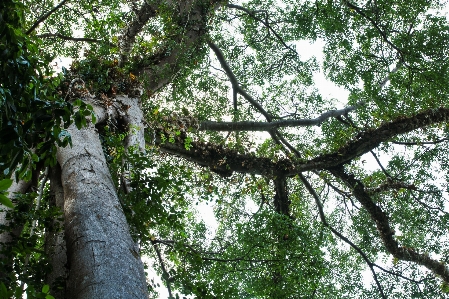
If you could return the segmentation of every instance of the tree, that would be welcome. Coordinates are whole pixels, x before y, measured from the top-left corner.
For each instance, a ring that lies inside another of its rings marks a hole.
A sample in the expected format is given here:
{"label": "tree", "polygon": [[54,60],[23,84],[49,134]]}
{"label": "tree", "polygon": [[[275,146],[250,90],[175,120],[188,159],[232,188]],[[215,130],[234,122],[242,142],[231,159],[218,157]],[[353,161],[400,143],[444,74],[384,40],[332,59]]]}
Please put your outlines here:
{"label": "tree", "polygon": [[[0,297],[57,298],[139,298],[156,297],[154,278],[145,276],[145,267],[150,265],[161,275],[170,297],[231,298],[445,298],[449,291],[447,190],[448,92],[448,53],[449,29],[441,1],[247,1],[233,2],[213,0],[164,1],[60,1],[7,0],[0,4],[1,102],[0,153],[2,214]],[[313,76],[319,71],[349,94],[343,101],[321,95]],[[212,202],[217,228],[210,232],[194,205]],[[56,76],[50,76],[51,59],[64,56],[73,58],[72,66]],[[324,57],[303,58],[303,41],[324,44]],[[145,255],[151,260],[144,266],[140,257]]]}

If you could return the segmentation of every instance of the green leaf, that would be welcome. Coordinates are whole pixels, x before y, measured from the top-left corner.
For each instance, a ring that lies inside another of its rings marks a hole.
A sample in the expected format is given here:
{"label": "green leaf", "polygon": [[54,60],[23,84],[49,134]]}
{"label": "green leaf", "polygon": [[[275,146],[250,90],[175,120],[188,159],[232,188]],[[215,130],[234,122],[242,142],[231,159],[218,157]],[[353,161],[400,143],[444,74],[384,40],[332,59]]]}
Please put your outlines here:
{"label": "green leaf", "polygon": [[0,284],[0,299],[8,299],[8,292],[6,287],[4,283],[2,281]]}
{"label": "green leaf", "polygon": [[78,129],[81,129],[83,124],[83,118],[78,112],[75,116],[75,124]]}
{"label": "green leaf", "polygon": [[14,208],[14,206],[10,199],[5,196],[6,195],[0,194],[0,203],[6,206],[6,207],[13,208]]}
{"label": "green leaf", "polygon": [[46,293],[47,294],[48,293],[50,288],[48,284],[44,284],[46,285],[43,285],[42,289],[42,293]]}
{"label": "green leaf", "polygon": [[14,180],[8,179],[2,179],[4,180],[0,180],[0,191],[6,190],[12,185],[13,181]]}

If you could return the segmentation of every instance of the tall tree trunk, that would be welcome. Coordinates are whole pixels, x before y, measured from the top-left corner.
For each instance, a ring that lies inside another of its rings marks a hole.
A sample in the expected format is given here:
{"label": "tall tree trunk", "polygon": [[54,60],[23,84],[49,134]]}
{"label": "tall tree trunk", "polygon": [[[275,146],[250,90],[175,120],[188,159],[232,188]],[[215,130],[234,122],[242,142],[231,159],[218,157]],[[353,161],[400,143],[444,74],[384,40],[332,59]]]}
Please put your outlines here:
{"label": "tall tree trunk", "polygon": [[68,298],[84,299],[101,298],[147,298],[148,294],[143,265],[134,242],[131,237],[126,219],[119,202],[117,194],[109,172],[98,135],[93,125],[89,125],[79,131],[72,125],[68,130],[72,137],[73,147],[60,148],[57,155],[62,171],[62,181],[65,195],[64,204],[65,228],[69,274],[67,289]]}

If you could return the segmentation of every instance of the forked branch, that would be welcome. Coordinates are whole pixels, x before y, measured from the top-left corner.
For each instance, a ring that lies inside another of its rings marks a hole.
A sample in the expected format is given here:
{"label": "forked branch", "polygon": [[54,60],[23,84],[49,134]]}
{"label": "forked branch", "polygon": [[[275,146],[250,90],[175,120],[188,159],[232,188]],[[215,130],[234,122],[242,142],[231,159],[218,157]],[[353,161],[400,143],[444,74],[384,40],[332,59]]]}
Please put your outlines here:
{"label": "forked branch", "polygon": [[229,66],[221,50],[215,44],[208,40],[208,46],[212,49],[220,63],[223,69],[227,75],[231,83],[233,90],[233,96],[234,110],[237,106],[237,94],[239,94],[244,97],[244,98],[270,121],[272,117],[264,110],[262,106],[249,95],[240,85],[236,77]]}

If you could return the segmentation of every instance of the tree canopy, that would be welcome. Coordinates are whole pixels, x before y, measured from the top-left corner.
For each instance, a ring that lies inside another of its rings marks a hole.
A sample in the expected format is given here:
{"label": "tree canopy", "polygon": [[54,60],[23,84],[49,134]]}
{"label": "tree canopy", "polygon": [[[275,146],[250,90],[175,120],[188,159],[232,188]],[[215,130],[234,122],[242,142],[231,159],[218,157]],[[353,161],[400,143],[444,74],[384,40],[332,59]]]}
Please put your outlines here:
{"label": "tree canopy", "polygon": [[[73,127],[98,135],[110,176],[132,236],[140,251],[131,251],[135,257],[144,256],[145,265],[159,274],[170,297],[219,298],[447,298],[449,291],[449,213],[448,197],[449,85],[449,29],[445,1],[429,0],[308,1],[130,0],[56,1],[4,0],[0,5],[0,198],[5,214],[0,229],[14,238],[4,241],[0,255],[0,298],[20,298],[26,291],[28,298],[85,298],[70,294],[64,270],[56,271],[56,253],[49,249],[68,226],[68,179],[62,162],[71,153],[89,156],[90,137],[79,137]],[[349,95],[327,95],[325,86],[317,86],[317,73]],[[71,58],[72,64],[57,74],[51,70],[60,57]],[[150,296],[158,299],[157,282],[149,272],[147,282]],[[30,184],[15,195],[11,180]],[[312,44],[323,53],[306,53]],[[64,257],[74,254],[69,244]],[[82,143],[82,153],[74,149]],[[205,219],[214,219],[211,227]]]}

